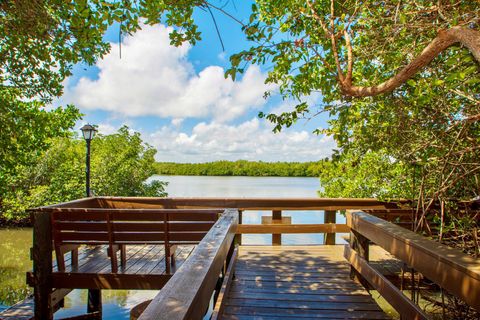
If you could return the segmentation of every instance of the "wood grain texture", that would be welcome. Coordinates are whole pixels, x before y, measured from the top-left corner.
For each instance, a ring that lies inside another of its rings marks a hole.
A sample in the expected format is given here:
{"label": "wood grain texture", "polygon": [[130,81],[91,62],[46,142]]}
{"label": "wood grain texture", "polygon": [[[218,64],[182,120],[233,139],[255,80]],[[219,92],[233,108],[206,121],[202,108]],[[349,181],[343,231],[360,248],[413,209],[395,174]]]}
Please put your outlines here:
{"label": "wood grain texture", "polygon": [[[165,257],[165,252],[163,246],[151,245],[132,245],[127,247],[126,254],[127,262],[125,266],[119,266],[117,274],[112,274],[110,261],[105,246],[97,247],[80,247],[78,269],[72,269],[69,265],[64,272],[59,272],[54,265],[49,284],[51,287],[72,289],[76,288],[95,289],[161,289],[166,282],[172,277],[167,274],[164,261]],[[196,246],[190,245],[180,245],[175,254],[175,265],[172,266],[172,272],[181,267]],[[53,306],[66,294],[71,290],[60,290],[58,289],[51,294],[50,304]],[[35,285],[35,279],[33,271],[27,274],[27,283],[31,285]]]}
{"label": "wood grain texture", "polygon": [[223,280],[221,288],[210,320],[218,320],[223,313],[226,297],[229,295],[235,270],[235,266],[238,255],[238,247],[236,247],[233,252]]}
{"label": "wood grain texture", "polygon": [[51,294],[53,286],[50,281],[52,270],[52,261],[51,257],[53,248],[52,245],[52,235],[50,214],[47,212],[40,212],[36,211],[32,212],[33,228],[33,266],[34,288],[34,310],[35,318],[48,320],[53,319],[53,313],[54,307],[51,303]]}
{"label": "wood grain texture", "polygon": [[457,250],[428,239],[422,236],[364,212],[347,212],[347,225],[400,259],[454,295],[462,299],[476,310],[480,310],[480,259],[473,258]]}
{"label": "wood grain texture", "polygon": [[208,307],[209,302],[230,248],[233,242],[238,221],[238,212],[235,210],[227,210],[225,212],[191,254],[188,260],[175,273],[172,278],[153,300],[139,318],[140,320],[153,319],[177,320],[178,319],[201,319],[204,315]]}
{"label": "wood grain texture", "polygon": [[409,299],[385,277],[371,266],[369,265],[367,260],[353,250],[350,246],[345,246],[345,257],[355,269],[362,277],[364,279],[370,283],[374,289],[378,291],[383,298],[398,311],[400,315],[406,319],[419,320],[426,320],[430,318],[421,310],[422,309]]}
{"label": "wood grain texture", "polygon": [[164,198],[132,197],[98,197],[99,201],[107,203],[109,207],[116,208],[210,208],[236,208],[240,210],[332,210],[355,209],[375,209],[398,208],[397,203],[392,203],[380,201],[370,198],[366,199],[320,198],[210,198],[206,197],[198,198]]}
{"label": "wood grain texture", "polygon": [[297,319],[316,318],[343,319],[352,318],[389,319],[373,300],[363,287],[349,278],[349,265],[342,256],[343,246],[334,246],[241,246],[235,269],[235,277],[225,300],[223,312],[220,319]]}
{"label": "wood grain texture", "polygon": [[[325,210],[324,213],[324,223],[327,224],[334,224],[335,226],[336,220],[336,211],[334,210]],[[335,245],[336,238],[335,240],[336,235],[334,231],[332,232],[333,231],[326,233],[324,240],[324,244],[329,245]]]}
{"label": "wood grain texture", "polygon": [[243,224],[238,226],[237,233],[242,234],[254,234],[283,233],[289,234],[290,233],[346,233],[350,231],[350,229],[347,225],[343,224],[325,223],[327,224],[292,224],[288,225],[278,224],[264,224],[260,225],[256,224]]}
{"label": "wood grain texture", "polygon": [[[118,273],[117,251],[121,251],[121,262],[125,265],[125,245],[138,244],[163,244],[165,248],[165,264],[168,273],[171,268],[171,251],[175,244],[196,244],[202,239],[223,211],[219,209],[115,209],[93,208],[54,208],[49,212],[40,210],[39,214],[47,214],[51,216],[54,243],[59,271],[65,271],[64,255],[73,244],[78,245],[82,244],[97,245],[108,244],[108,251],[111,258],[111,272]],[[76,259],[71,261],[76,264]]]}

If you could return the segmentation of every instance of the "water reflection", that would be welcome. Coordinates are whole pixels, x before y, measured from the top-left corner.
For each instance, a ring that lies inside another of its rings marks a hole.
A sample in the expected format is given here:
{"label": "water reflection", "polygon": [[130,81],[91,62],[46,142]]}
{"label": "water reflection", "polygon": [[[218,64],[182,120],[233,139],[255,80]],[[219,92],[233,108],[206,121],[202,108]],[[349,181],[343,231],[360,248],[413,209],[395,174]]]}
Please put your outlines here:
{"label": "water reflection", "polygon": [[22,299],[26,296],[31,293],[31,289],[25,284],[25,273],[33,267],[29,257],[29,249],[32,243],[32,228],[15,228],[13,229],[0,229],[0,304],[10,305]]}
{"label": "water reflection", "polygon": [[[102,290],[103,312],[103,319],[129,319],[130,310],[135,306],[146,300],[152,299],[158,292],[154,290]],[[65,298],[65,308],[59,310],[55,315],[55,319],[60,319],[69,316],[81,315],[86,313],[87,295],[87,290],[74,290]]]}

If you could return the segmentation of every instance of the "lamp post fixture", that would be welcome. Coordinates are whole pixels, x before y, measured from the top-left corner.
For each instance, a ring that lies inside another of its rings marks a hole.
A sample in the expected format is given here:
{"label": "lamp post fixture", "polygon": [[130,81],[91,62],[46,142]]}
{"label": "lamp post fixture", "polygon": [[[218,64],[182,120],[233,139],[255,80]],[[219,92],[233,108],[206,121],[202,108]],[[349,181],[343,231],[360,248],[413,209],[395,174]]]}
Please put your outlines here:
{"label": "lamp post fixture", "polygon": [[[82,134],[86,142],[86,196],[89,197],[91,196],[90,191],[90,143],[94,136],[97,131],[95,127],[89,124],[85,124],[80,130],[82,131]],[[88,289],[87,309],[87,313],[100,312],[100,316],[101,318],[102,308],[102,301],[101,290],[97,289]]]}
{"label": "lamp post fixture", "polygon": [[90,189],[90,143],[94,136],[97,131],[94,126],[90,125],[91,124],[87,124],[80,128],[80,129],[86,142],[86,196],[89,197],[91,196]]}

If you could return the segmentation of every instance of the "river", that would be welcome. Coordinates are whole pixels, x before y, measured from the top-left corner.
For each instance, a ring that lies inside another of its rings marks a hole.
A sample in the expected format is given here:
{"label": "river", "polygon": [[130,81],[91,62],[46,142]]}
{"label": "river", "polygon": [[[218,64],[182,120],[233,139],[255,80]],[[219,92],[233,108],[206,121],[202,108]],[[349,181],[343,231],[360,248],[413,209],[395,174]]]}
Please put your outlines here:
{"label": "river", "polygon": [[[314,178],[282,177],[239,177],[173,176],[154,176],[149,179],[159,180],[169,182],[166,190],[170,197],[287,197],[316,197],[317,191],[320,187],[318,179]],[[29,249],[31,245],[31,229],[27,228],[20,229],[0,229],[0,307],[10,304],[24,294],[27,289],[25,282],[25,272],[31,268],[31,263],[29,259]],[[129,311],[137,304],[154,296],[157,291],[121,290],[113,291],[103,290],[104,319],[129,319]],[[56,313],[56,319],[86,313],[86,290],[75,290],[65,299],[65,307]],[[282,240],[284,244],[315,244],[323,242],[323,235],[315,234],[295,234],[291,235],[283,235]],[[323,212],[312,213],[298,212],[287,212],[292,218],[292,223],[323,223]],[[243,238],[243,244],[269,244],[272,236],[265,235],[248,235]],[[260,223],[261,212],[244,212],[243,223]],[[339,215],[336,220],[341,224],[345,219]]]}

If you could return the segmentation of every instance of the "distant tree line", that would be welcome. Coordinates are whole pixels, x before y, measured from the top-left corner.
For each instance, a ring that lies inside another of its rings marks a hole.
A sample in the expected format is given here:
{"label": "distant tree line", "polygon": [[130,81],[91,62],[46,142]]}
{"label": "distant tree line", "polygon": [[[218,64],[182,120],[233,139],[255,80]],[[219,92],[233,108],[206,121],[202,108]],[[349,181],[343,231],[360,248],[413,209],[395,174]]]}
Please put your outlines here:
{"label": "distant tree line", "polygon": [[239,160],[237,161],[218,161],[203,163],[186,163],[158,162],[156,166],[158,174],[167,175],[222,176],[271,176],[294,177],[318,177],[321,165],[324,160],[316,162],[271,162],[255,161]]}

